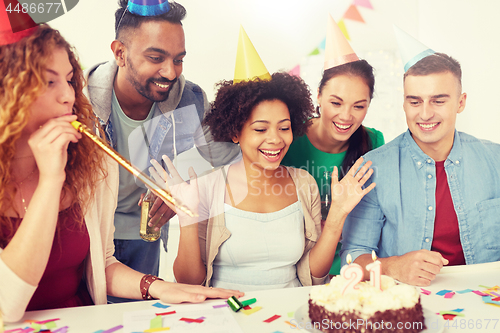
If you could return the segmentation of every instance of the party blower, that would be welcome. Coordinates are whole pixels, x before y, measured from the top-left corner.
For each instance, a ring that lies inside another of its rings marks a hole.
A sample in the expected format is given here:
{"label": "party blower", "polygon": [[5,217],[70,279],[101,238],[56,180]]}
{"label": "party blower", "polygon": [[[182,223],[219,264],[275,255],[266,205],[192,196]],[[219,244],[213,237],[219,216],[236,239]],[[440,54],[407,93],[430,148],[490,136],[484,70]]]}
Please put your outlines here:
{"label": "party blower", "polygon": [[158,196],[174,205],[183,212],[192,217],[197,216],[190,209],[177,199],[176,199],[167,191],[161,188],[155,181],[135,167],[121,155],[113,149],[103,140],[97,136],[85,125],[77,121],[74,121],[70,123],[75,129],[85,135],[89,138],[110,156],[147,186],[150,190]]}

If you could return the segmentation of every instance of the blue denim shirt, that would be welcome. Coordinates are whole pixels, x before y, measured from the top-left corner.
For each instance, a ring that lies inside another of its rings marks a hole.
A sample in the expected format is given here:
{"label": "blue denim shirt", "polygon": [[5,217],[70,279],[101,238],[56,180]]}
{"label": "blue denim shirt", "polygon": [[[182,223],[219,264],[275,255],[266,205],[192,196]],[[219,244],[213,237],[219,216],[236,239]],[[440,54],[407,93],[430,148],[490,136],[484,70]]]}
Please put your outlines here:
{"label": "blue denim shirt", "polygon": [[[375,181],[376,187],[366,195],[349,215],[343,229],[341,254],[342,264],[346,264],[346,257],[349,252],[354,260],[361,254],[370,253],[374,249],[379,257],[399,256],[411,251],[423,249],[431,250],[434,232],[436,175],[435,161],[425,154],[414,141],[409,130],[389,143],[366,154],[364,159],[373,161],[374,173],[366,186]],[[454,143],[451,151],[444,164],[453,203],[458,220],[461,242],[466,263],[474,264],[500,260],[500,241],[498,237],[500,228],[500,145],[487,141],[478,139],[466,134],[455,131]]]}

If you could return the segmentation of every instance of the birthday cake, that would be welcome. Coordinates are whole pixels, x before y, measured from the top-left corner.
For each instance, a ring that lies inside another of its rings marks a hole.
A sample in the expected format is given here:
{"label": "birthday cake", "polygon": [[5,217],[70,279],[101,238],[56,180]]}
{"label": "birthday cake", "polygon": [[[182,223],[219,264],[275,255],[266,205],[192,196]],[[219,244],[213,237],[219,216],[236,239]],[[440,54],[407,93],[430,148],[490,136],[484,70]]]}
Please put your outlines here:
{"label": "birthday cake", "polygon": [[381,290],[374,287],[368,282],[357,283],[356,289],[342,294],[343,287],[347,284],[347,280],[340,276],[334,277],[329,284],[313,288],[310,293],[309,306],[309,317],[314,328],[324,332],[360,332],[364,333],[373,332],[381,333],[386,332],[419,332],[426,328],[424,322],[423,310],[420,301],[420,296],[416,288],[408,285],[397,285],[393,279],[383,275],[381,279]]}

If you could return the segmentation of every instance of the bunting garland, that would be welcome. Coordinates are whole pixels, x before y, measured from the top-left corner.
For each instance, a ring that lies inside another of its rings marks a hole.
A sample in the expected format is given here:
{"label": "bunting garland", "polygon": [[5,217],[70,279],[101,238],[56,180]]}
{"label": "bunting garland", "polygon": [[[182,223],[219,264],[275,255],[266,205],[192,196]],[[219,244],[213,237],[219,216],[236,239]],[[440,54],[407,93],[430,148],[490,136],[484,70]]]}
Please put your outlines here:
{"label": "bunting garland", "polygon": [[343,18],[352,20],[360,22],[365,23],[365,22],[355,5],[351,5],[345,13],[343,17]]}
{"label": "bunting garland", "polygon": [[353,5],[361,7],[365,7],[366,8],[374,10],[373,9],[373,7],[369,0],[354,0],[353,3]]}
{"label": "bunting garland", "polygon": [[343,34],[348,41],[350,41],[351,40],[346,27],[343,19],[341,19],[340,21],[339,19],[338,25]]}
{"label": "bunting garland", "polygon": [[[374,9],[371,3],[371,0],[352,0],[351,4],[343,15],[341,19],[339,19],[337,24],[348,41],[351,41],[344,19],[349,20],[366,23],[360,13],[357,7],[361,7],[366,8],[373,10]],[[325,44],[326,38],[325,38],[306,56],[311,56],[318,55],[325,50]],[[290,74],[300,76],[300,65],[297,65],[289,72]]]}

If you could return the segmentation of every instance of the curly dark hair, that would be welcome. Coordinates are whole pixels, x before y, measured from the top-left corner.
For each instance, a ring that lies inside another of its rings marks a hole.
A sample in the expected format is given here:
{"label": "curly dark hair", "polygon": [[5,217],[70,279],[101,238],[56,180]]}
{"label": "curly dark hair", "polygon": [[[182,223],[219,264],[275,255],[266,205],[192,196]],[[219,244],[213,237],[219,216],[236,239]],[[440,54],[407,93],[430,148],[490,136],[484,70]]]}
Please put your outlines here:
{"label": "curly dark hair", "polygon": [[279,100],[286,104],[289,110],[292,129],[294,137],[300,136],[304,135],[311,123],[310,118],[312,117],[314,109],[309,88],[301,78],[282,72],[273,73],[271,80],[264,80],[258,79],[251,81],[243,81],[233,85],[233,81],[222,81],[217,84],[218,90],[215,100],[211,105],[211,110],[205,117],[203,124],[208,125],[210,129],[215,141],[232,142],[232,138],[239,135],[244,125],[249,118],[254,108],[262,101]]}

